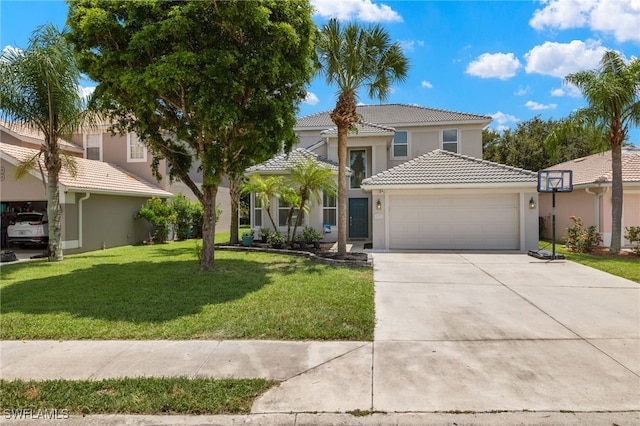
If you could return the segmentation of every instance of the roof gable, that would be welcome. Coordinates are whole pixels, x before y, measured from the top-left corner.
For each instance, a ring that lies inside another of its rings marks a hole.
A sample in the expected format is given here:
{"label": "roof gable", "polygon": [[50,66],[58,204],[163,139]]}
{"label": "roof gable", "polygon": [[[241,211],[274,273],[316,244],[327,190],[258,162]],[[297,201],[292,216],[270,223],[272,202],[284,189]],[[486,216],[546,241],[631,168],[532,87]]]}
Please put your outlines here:
{"label": "roof gable", "polygon": [[[456,123],[475,122],[487,124],[491,122],[492,118],[488,116],[430,108],[415,105],[399,104],[380,104],[378,105],[358,105],[356,108],[357,114],[361,116],[364,122],[369,123],[375,123],[379,125],[388,126],[414,125],[419,124],[423,125],[445,123]],[[331,111],[326,111],[299,118],[296,123],[296,128],[322,127],[327,129],[335,126],[330,117]]]}
{"label": "roof gable", "polygon": [[[77,169],[77,176],[73,176],[64,168],[60,171],[59,183],[69,189],[98,193],[128,195],[153,196],[167,197],[173,195],[157,186],[138,177],[110,163],[74,157]],[[0,152],[10,157],[16,162],[28,160],[39,152],[36,150],[3,143],[0,143]]]}
{"label": "roof gable", "polygon": [[362,182],[363,188],[371,187],[402,186],[458,185],[462,186],[469,185],[500,184],[535,184],[537,180],[537,174],[531,171],[512,167],[438,149],[368,178]]}
{"label": "roof gable", "polygon": [[245,170],[246,173],[284,173],[302,159],[312,159],[317,162],[330,167],[337,175],[339,168],[337,163],[320,156],[304,148],[298,148],[288,153],[282,153],[260,164],[250,167]]}
{"label": "roof gable", "polygon": [[[548,168],[545,170],[573,170],[573,185],[610,183],[612,180],[612,164],[611,150],[601,153],[599,153],[558,164]],[[622,154],[622,173],[624,182],[640,182],[640,148],[624,148]]]}

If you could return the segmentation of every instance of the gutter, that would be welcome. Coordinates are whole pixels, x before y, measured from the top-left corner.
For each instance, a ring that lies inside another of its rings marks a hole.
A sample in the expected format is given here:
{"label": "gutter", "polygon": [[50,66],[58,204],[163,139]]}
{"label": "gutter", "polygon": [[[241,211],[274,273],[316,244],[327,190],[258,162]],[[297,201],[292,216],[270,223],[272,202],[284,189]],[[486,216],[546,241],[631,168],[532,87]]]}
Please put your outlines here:
{"label": "gutter", "polygon": [[594,195],[594,219],[596,225],[596,229],[599,233],[600,229],[600,201],[601,197],[609,191],[610,186],[604,186],[603,189],[605,190],[598,192],[593,192],[590,187],[585,187],[585,192],[589,194]]}
{"label": "gutter", "polygon": [[381,185],[361,184],[361,189],[368,191],[373,190],[389,190],[396,189],[403,190],[426,189],[473,189],[480,188],[484,189],[499,188],[535,188],[537,183],[533,181],[529,182],[524,182],[502,183],[485,183],[463,184],[397,184]]}

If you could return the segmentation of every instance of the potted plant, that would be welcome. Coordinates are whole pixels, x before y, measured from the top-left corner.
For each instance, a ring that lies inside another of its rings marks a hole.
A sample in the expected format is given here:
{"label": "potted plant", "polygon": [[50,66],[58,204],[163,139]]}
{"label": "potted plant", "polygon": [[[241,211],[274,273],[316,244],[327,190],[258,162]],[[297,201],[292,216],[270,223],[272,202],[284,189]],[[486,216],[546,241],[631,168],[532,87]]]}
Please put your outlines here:
{"label": "potted plant", "polygon": [[299,248],[304,250],[305,249],[307,248],[307,242],[304,237],[301,233],[297,233],[294,237],[294,242],[298,244]]}
{"label": "potted plant", "polygon": [[269,234],[268,239],[268,243],[270,243],[274,249],[279,249],[281,248],[285,241],[284,237],[280,231],[274,231]]}
{"label": "potted plant", "polygon": [[259,233],[260,231],[261,241],[263,243],[267,243],[268,238],[272,231],[268,228],[263,228],[265,227],[261,228],[260,229]]}
{"label": "potted plant", "polygon": [[251,231],[246,231],[242,233],[242,245],[245,247],[249,247],[253,244],[254,236],[254,230],[249,230]]}
{"label": "potted plant", "polygon": [[306,226],[303,231],[303,237],[308,244],[313,244],[316,249],[320,249],[320,241],[323,237],[323,235],[312,227]]}

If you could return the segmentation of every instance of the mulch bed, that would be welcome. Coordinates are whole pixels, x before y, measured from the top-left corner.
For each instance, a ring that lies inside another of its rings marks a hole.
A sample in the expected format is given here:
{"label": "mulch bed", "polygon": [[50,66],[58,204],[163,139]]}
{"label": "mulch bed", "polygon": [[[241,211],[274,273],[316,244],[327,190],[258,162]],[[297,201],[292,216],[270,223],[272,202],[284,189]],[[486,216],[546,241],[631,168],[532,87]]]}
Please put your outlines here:
{"label": "mulch bed", "polygon": [[[303,252],[312,253],[317,256],[327,259],[344,261],[367,262],[368,258],[367,253],[348,253],[344,255],[340,255],[336,252],[330,250],[334,243],[322,243],[319,249],[314,248],[312,245],[308,245],[306,249],[300,249],[296,243],[294,248],[286,244],[283,245],[282,250],[293,250],[299,252]],[[262,242],[255,240],[251,247],[265,249],[272,249],[271,244]],[[243,247],[242,244],[222,244],[226,246]]]}
{"label": "mulch bed", "polygon": [[608,247],[597,247],[592,250],[590,254],[596,256],[602,257],[621,258],[635,258],[640,259],[640,256],[636,255],[635,253],[628,249],[622,249],[619,253],[615,254],[611,253]]}

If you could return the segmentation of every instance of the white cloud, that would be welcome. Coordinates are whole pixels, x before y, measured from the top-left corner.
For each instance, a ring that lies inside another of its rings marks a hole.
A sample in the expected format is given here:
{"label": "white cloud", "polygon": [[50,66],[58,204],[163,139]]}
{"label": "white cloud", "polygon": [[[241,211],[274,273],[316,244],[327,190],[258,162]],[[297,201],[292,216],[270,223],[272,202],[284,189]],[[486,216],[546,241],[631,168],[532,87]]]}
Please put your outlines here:
{"label": "white cloud", "polygon": [[404,52],[412,52],[414,51],[416,46],[420,47],[424,47],[425,43],[424,41],[420,40],[400,40],[399,43]]}
{"label": "white cloud", "polygon": [[498,78],[504,80],[515,76],[516,72],[521,66],[520,61],[515,57],[513,53],[496,53],[494,54],[484,53],[477,58],[476,60],[471,62],[466,69],[466,73],[475,76],[483,78]]}
{"label": "white cloud", "polygon": [[326,18],[337,18],[341,20],[346,21],[355,19],[366,22],[403,22],[402,17],[388,5],[382,4],[375,4],[370,0],[312,0],[311,2],[315,9],[316,14]]}
{"label": "white cloud", "polygon": [[87,99],[92,95],[96,88],[97,87],[92,86],[86,87],[80,86],[80,94],[82,98]]}
{"label": "white cloud", "polygon": [[574,85],[570,84],[563,84],[563,86],[559,88],[555,88],[551,90],[551,95],[557,97],[561,97],[566,96],[571,97],[578,98],[582,97],[582,93],[578,87]]}
{"label": "white cloud", "polygon": [[3,47],[2,52],[2,57],[7,56],[11,57],[19,55],[21,55],[23,51],[23,49],[9,45],[7,45]]}
{"label": "white cloud", "polygon": [[421,84],[422,87],[425,88],[429,89],[433,88],[433,84],[430,82],[426,81],[422,81]]}
{"label": "white cloud", "polygon": [[564,30],[572,28],[588,27],[593,31],[600,31],[606,33],[612,33],[618,42],[631,41],[640,42],[640,32],[637,27],[640,20],[640,1],[636,0],[542,0],[543,8],[536,10],[529,23],[534,29],[541,30],[547,28]]}
{"label": "white cloud", "polygon": [[584,70],[593,69],[597,67],[602,56],[606,50],[599,42],[588,40],[585,42],[578,40],[574,40],[569,43],[546,42],[543,44],[535,47],[525,54],[525,58],[527,62],[525,69],[527,73],[536,73],[555,77],[564,78],[569,74]]}
{"label": "white cloud", "polygon": [[515,96],[523,96],[527,94],[531,93],[531,87],[529,86],[525,86],[527,87],[519,87],[519,89],[515,92],[514,93]]}
{"label": "white cloud", "polygon": [[557,106],[557,104],[552,104],[554,103],[548,104],[542,104],[532,101],[528,101],[524,104],[528,109],[536,111],[540,110],[555,109]]}
{"label": "white cloud", "polygon": [[499,131],[503,131],[509,128],[509,124],[519,122],[520,120],[514,116],[509,114],[506,114],[500,111],[490,115],[497,124],[494,128]]}
{"label": "white cloud", "polygon": [[319,103],[319,99],[316,94],[315,94],[311,92],[307,92],[306,96],[303,102],[302,103],[309,105],[315,105]]}

